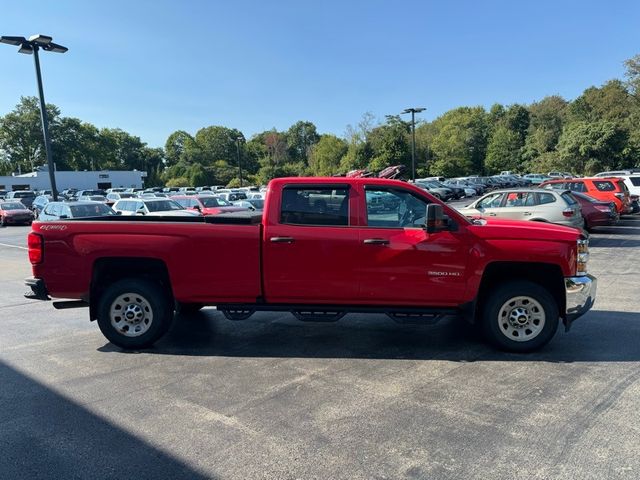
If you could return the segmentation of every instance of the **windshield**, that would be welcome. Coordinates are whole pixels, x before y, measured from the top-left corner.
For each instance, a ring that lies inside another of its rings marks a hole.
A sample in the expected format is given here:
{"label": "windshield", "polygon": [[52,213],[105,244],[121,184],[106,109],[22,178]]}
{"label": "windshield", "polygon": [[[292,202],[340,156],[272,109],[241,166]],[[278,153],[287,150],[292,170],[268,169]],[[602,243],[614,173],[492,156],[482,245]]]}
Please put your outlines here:
{"label": "windshield", "polygon": [[182,210],[184,209],[181,205],[176,202],[172,200],[165,200],[145,202],[145,204],[149,212],[171,211],[174,210]]}
{"label": "windshield", "polygon": [[13,203],[14,202],[10,203],[4,203],[0,204],[0,209],[5,210],[23,210],[27,208],[21,203],[17,202]]}
{"label": "windshield", "polygon": [[210,208],[219,207],[229,206],[233,205],[229,202],[221,198],[213,197],[208,197],[206,198],[201,198],[199,199],[205,208]]}
{"label": "windshield", "polygon": [[105,205],[101,203],[97,203],[93,204],[73,205],[69,206],[73,218],[86,217],[98,216],[111,215],[115,215],[115,213],[112,209]]}

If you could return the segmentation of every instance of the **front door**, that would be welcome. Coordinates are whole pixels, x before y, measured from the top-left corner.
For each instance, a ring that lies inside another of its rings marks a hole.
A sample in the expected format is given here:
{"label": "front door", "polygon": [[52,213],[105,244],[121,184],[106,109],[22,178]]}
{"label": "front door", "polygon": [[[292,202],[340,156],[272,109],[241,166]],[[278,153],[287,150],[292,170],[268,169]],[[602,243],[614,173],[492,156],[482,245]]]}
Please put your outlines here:
{"label": "front door", "polygon": [[358,292],[357,266],[358,240],[358,229],[352,225],[354,201],[356,192],[347,184],[325,185],[302,185],[297,184],[284,187],[275,206],[279,211],[277,218],[271,218],[264,229],[263,254],[264,294],[269,303],[343,304],[354,303]]}
{"label": "front door", "polygon": [[426,206],[429,200],[405,189],[370,186],[365,188],[366,206],[366,226],[359,227],[360,259],[360,301],[366,304],[409,306],[445,306],[458,305],[464,296],[466,285],[466,268],[470,248],[466,231],[462,227],[457,231],[446,231],[430,234],[424,229]]}

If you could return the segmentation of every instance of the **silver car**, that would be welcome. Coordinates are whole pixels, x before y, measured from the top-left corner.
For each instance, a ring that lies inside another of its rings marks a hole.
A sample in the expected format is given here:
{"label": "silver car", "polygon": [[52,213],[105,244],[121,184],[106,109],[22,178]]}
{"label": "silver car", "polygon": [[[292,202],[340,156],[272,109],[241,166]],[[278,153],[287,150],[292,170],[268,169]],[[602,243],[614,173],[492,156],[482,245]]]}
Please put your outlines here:
{"label": "silver car", "polygon": [[511,189],[494,191],[482,197],[475,202],[458,210],[464,215],[470,217],[497,217],[505,219],[537,221],[554,223],[578,228],[582,228],[584,224],[580,205],[569,191],[560,191],[533,189]]}

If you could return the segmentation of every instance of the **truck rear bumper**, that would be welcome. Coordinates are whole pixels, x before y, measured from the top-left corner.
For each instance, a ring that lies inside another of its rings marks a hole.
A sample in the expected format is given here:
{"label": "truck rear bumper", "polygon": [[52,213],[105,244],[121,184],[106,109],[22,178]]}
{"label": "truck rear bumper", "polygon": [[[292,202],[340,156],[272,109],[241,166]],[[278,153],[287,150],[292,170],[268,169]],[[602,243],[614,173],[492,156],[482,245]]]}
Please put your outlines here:
{"label": "truck rear bumper", "polygon": [[47,289],[45,283],[43,279],[35,278],[26,278],[25,281],[25,285],[31,290],[24,294],[24,297],[29,299],[44,300],[50,300]]}
{"label": "truck rear bumper", "polygon": [[597,285],[597,279],[589,274],[584,276],[570,277],[565,277],[566,303],[566,309],[565,324],[566,330],[569,330],[571,323],[591,309],[595,301]]}

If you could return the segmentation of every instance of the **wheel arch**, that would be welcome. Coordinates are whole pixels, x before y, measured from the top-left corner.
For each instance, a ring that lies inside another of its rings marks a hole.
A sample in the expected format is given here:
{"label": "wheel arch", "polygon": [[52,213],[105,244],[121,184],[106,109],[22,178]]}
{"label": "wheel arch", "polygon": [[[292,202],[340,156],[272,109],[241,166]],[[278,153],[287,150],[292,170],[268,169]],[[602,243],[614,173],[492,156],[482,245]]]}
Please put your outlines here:
{"label": "wheel arch", "polygon": [[474,318],[482,308],[484,299],[488,298],[491,288],[514,279],[521,280],[527,280],[537,284],[546,289],[553,297],[557,304],[560,315],[564,318],[566,310],[566,299],[563,273],[560,266],[552,263],[532,262],[492,262],[485,267],[478,292]]}
{"label": "wheel arch", "polygon": [[159,284],[170,298],[174,299],[169,273],[166,263],[162,260],[157,258],[143,257],[105,257],[95,260],[93,265],[90,289],[90,320],[95,320],[97,317],[97,306],[99,302],[100,295],[107,285],[120,280],[131,278],[139,278],[153,281]]}

